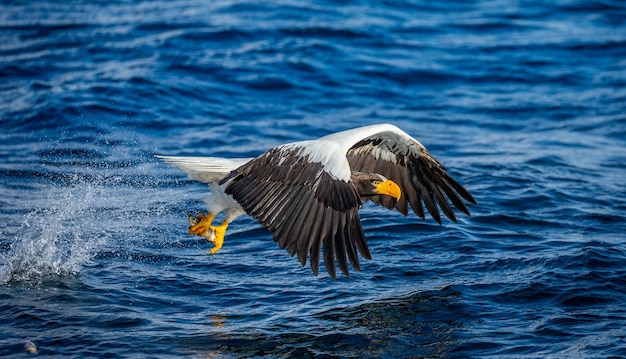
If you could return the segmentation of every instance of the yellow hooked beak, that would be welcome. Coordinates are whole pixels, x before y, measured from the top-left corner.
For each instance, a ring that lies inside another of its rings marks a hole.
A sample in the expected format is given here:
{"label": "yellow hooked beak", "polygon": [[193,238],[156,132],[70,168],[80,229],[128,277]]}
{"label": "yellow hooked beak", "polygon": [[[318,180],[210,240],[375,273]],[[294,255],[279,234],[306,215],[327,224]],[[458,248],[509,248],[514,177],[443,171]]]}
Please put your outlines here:
{"label": "yellow hooked beak", "polygon": [[386,181],[378,183],[375,188],[377,194],[382,194],[387,195],[396,199],[397,200],[399,200],[401,196],[401,190],[399,186],[394,182],[390,180],[386,180]]}

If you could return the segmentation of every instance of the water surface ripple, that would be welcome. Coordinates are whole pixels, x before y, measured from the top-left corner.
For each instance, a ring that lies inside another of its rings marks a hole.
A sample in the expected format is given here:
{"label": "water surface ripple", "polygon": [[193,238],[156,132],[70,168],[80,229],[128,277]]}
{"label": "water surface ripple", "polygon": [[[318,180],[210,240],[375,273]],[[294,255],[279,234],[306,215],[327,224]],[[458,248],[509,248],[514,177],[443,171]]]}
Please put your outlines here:
{"label": "water surface ripple", "polygon": [[[26,357],[23,346],[28,339],[38,347],[39,355],[65,357],[239,358],[244,357],[355,358],[508,357],[626,357],[626,165],[626,4],[617,0],[536,2],[495,1],[347,1],[295,2],[212,1],[78,2],[13,1],[0,5],[0,324],[0,356]],[[374,259],[362,262],[362,272],[332,281],[324,271],[317,277],[273,243],[270,234],[247,216],[231,224],[224,248],[215,256],[204,255],[210,244],[186,234],[186,213],[203,211],[206,187],[154,159],[153,154],[253,157],[271,146],[380,122],[392,122],[420,140],[477,199],[470,217],[460,216],[458,224],[407,217],[367,204],[360,212]]]}

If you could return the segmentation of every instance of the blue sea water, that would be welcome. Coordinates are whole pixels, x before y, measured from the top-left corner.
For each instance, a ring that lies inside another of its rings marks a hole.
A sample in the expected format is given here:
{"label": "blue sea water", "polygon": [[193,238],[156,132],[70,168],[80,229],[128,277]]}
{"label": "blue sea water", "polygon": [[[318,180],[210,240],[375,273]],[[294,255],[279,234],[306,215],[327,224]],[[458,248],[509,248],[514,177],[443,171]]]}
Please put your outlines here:
{"label": "blue sea water", "polygon": [[[22,345],[32,340],[40,357],[343,358],[519,357],[534,358],[626,357],[626,3],[618,0],[494,1],[200,1],[180,0],[77,2],[13,1],[0,4],[0,356],[29,358]],[[378,122],[392,122],[422,142],[477,199],[469,217],[460,215],[457,223],[401,215],[367,203],[360,212],[373,259],[361,261],[362,271],[332,281],[323,269],[318,277],[271,241],[271,235],[250,217],[241,217],[229,227],[224,248],[214,257],[204,253],[212,246],[200,238],[187,235],[187,214],[203,211],[207,188],[155,159],[154,154],[238,157],[255,156],[271,146]]]}

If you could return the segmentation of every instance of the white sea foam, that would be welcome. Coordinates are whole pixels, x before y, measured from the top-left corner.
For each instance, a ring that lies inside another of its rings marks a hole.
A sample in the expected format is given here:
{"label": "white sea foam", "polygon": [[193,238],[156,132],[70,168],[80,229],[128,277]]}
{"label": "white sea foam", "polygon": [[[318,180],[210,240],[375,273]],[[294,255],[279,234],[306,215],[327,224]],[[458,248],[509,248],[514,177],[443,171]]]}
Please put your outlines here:
{"label": "white sea foam", "polygon": [[0,255],[0,283],[29,280],[48,276],[73,275],[79,273],[82,267],[91,260],[98,250],[107,240],[107,233],[98,224],[96,208],[108,196],[106,187],[80,180],[70,187],[51,185],[38,201],[39,208],[31,211],[25,217],[8,252]]}

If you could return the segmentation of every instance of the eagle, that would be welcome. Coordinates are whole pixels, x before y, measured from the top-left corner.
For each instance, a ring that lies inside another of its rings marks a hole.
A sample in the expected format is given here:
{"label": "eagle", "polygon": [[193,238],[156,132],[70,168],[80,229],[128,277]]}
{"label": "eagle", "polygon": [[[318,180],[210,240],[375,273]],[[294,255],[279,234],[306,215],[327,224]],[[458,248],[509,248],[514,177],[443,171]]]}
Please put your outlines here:
{"label": "eagle", "polygon": [[[292,256],[296,256],[304,267],[308,257],[314,276],[318,275],[321,255],[328,275],[336,279],[336,264],[344,275],[349,276],[348,262],[357,271],[361,270],[357,251],[364,259],[372,259],[358,212],[366,200],[407,216],[410,210],[424,220],[426,208],[432,218],[441,224],[441,212],[455,223],[456,219],[452,206],[469,216],[469,211],[464,202],[477,203],[472,195],[449,174],[444,166],[432,156],[420,142],[392,124],[377,124],[334,133],[315,139],[284,144],[271,148],[255,158],[182,157],[172,156],[156,156],[162,160],[185,171],[191,178],[208,184],[211,194],[207,199],[208,213],[189,217],[189,234],[202,236],[215,245],[209,252],[214,255],[222,247],[227,227],[236,218],[244,214],[251,216],[272,233],[272,239]],[[214,217],[221,212],[226,212],[220,225],[213,225]]]}

